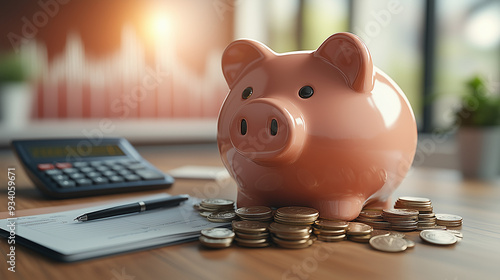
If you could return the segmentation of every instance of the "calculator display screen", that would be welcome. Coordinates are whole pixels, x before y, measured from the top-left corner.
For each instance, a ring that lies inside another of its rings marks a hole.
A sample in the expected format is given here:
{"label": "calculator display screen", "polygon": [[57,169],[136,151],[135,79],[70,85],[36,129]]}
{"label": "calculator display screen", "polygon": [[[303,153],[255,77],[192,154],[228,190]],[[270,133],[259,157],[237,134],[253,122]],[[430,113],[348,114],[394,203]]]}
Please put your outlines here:
{"label": "calculator display screen", "polygon": [[32,158],[38,159],[53,158],[58,158],[75,159],[89,157],[116,156],[121,156],[125,155],[118,145],[110,144],[105,145],[73,145],[51,146],[42,146],[30,147],[28,150]]}

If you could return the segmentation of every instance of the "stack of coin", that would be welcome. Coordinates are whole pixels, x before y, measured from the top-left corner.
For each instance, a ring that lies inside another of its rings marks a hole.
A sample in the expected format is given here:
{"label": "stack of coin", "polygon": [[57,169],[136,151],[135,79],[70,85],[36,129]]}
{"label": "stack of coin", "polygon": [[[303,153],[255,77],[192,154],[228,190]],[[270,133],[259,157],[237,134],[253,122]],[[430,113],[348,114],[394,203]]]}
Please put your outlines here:
{"label": "stack of coin", "polygon": [[383,219],[382,213],[382,209],[362,209],[359,215],[356,219],[355,221],[367,224],[373,227],[373,229],[386,230],[390,229],[391,224]]}
{"label": "stack of coin", "polygon": [[283,224],[292,225],[312,225],[319,216],[319,212],[315,209],[307,207],[290,206],[292,207],[282,207],[277,210],[274,218],[275,222]]}
{"label": "stack of coin", "polygon": [[229,229],[225,228],[210,228],[201,230],[201,235],[199,238],[200,242],[205,246],[211,248],[225,248],[230,247],[232,242],[235,235],[233,231]]}
{"label": "stack of coin", "polygon": [[388,209],[383,211],[383,218],[391,224],[391,229],[399,231],[412,231],[417,229],[419,211],[414,209]]}
{"label": "stack of coin", "polygon": [[461,216],[449,214],[436,214],[436,224],[441,226],[452,227],[457,227],[462,226],[462,223],[463,219]]}
{"label": "stack of coin", "polygon": [[272,240],[279,246],[284,248],[295,249],[299,249],[308,247],[313,244],[313,239],[311,239],[311,234],[312,230],[310,225],[294,225],[282,224],[274,222],[270,224],[269,229],[272,234]]}
{"label": "stack of coin", "polygon": [[239,246],[257,248],[266,247],[270,245],[269,238],[268,223],[257,221],[233,221],[232,226],[234,231],[236,235],[235,240]]}
{"label": "stack of coin", "polygon": [[216,222],[230,222],[238,217],[236,216],[234,210],[234,201],[226,199],[213,198],[211,199],[203,199],[199,204],[195,204],[194,207],[197,211],[198,210],[200,215],[207,218],[209,221]]}
{"label": "stack of coin", "polygon": [[418,229],[424,229],[433,228],[436,224],[436,219],[433,211],[433,207],[430,199],[422,197],[414,197],[407,196],[403,197],[399,197],[394,206],[395,209],[411,209],[418,210],[419,212],[417,224]]}
{"label": "stack of coin", "polygon": [[261,221],[266,222],[272,221],[273,217],[273,213],[271,209],[271,208],[264,206],[252,206],[248,207],[243,207],[236,209],[236,213],[241,220],[257,221]]}
{"label": "stack of coin", "polygon": [[342,221],[336,221],[320,219],[315,221],[313,229],[313,233],[317,236],[318,240],[328,242],[332,242],[345,240],[346,236],[346,229],[348,225],[348,222]]}
{"label": "stack of coin", "polygon": [[234,201],[226,199],[216,198],[211,198],[209,199],[203,199],[200,203],[198,207],[199,211],[217,212],[224,211],[234,210]]}
{"label": "stack of coin", "polygon": [[369,241],[372,236],[371,235],[373,228],[369,225],[363,223],[355,222],[349,222],[349,223],[346,230],[347,238],[352,241],[364,243],[370,242]]}

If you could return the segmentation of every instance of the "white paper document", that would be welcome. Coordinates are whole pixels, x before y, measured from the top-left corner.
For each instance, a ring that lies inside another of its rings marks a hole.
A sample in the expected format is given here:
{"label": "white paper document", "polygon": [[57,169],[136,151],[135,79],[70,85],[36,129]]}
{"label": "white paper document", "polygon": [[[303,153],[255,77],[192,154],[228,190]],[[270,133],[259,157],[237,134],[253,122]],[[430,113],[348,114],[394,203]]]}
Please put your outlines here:
{"label": "white paper document", "polygon": [[16,244],[22,244],[33,249],[58,260],[67,262],[114,254],[124,252],[174,244],[194,240],[199,237],[201,229],[220,226],[226,226],[230,224],[214,223],[210,222],[205,218],[200,216],[192,206],[200,200],[191,197],[179,206],[168,208],[152,210],[139,213],[83,222],[74,221],[75,217],[88,212],[93,211],[137,201],[160,198],[168,196],[167,194],[145,197],[139,197],[134,199],[88,208],[55,213],[0,220],[1,235],[8,237],[11,232],[13,220],[15,225]]}

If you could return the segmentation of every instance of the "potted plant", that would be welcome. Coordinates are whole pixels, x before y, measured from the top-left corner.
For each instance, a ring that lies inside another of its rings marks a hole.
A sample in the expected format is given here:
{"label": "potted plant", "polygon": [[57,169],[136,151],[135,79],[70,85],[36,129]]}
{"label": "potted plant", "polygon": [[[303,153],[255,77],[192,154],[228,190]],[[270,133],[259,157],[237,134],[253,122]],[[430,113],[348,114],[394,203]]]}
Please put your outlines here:
{"label": "potted plant", "polygon": [[485,179],[494,179],[498,177],[500,173],[500,97],[489,91],[483,79],[479,76],[475,76],[466,83],[468,93],[462,99],[461,107],[456,113],[456,117],[458,128],[458,143],[460,160],[462,173],[466,177]]}
{"label": "potted plant", "polygon": [[28,69],[20,56],[12,53],[0,55],[0,125],[10,127],[16,129],[22,128],[30,120],[33,91],[31,84],[29,82],[29,74]]}

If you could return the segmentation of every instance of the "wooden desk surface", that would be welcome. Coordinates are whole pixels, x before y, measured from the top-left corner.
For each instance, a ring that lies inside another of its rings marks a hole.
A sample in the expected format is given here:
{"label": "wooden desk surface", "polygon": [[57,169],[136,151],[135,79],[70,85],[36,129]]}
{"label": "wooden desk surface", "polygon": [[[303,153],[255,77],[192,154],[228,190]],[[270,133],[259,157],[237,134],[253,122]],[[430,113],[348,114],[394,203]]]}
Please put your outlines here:
{"label": "wooden desk surface", "polygon": [[[455,245],[443,247],[423,243],[416,232],[407,233],[407,237],[416,242],[416,246],[402,253],[386,253],[373,250],[369,245],[347,241],[332,243],[317,242],[308,249],[292,250],[273,247],[258,249],[241,248],[235,245],[228,249],[218,250],[204,249],[196,242],[74,263],[58,263],[21,246],[16,246],[16,273],[9,272],[7,263],[8,245],[5,239],[0,240],[0,257],[3,261],[0,265],[0,279],[111,279],[115,280],[138,279],[340,279],[500,279],[500,185],[498,181],[489,183],[463,180],[458,172],[451,170],[413,169],[392,198],[404,195],[431,197],[436,213],[459,214],[465,219],[461,230],[464,236],[463,240]],[[112,199],[157,193],[162,191],[157,191],[67,200],[49,200],[42,197],[27,178],[10,152],[2,151],[0,155],[0,184],[3,191],[0,200],[0,218],[7,218],[6,180],[7,166],[16,167],[17,177],[16,203],[18,216],[45,213],[73,208],[75,204],[103,202]],[[222,166],[215,144],[160,147],[138,147],[143,156],[163,171],[189,164]],[[173,194],[185,193],[208,197],[236,198],[236,188],[234,184],[219,186],[209,181],[177,180],[174,186],[166,192]]]}

